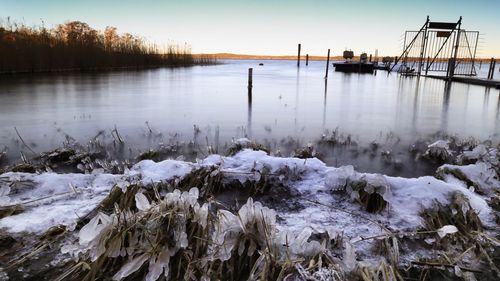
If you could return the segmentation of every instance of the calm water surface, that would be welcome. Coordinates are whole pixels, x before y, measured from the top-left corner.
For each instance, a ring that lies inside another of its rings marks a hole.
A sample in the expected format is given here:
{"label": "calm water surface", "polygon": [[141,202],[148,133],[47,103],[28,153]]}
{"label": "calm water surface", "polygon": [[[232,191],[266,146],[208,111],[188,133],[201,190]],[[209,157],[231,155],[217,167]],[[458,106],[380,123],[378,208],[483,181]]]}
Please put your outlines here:
{"label": "calm water surface", "polygon": [[[8,76],[0,77],[0,147],[10,145],[16,138],[15,126],[27,142],[36,145],[40,151],[60,145],[66,133],[78,140],[86,140],[95,135],[98,130],[111,130],[115,125],[130,144],[144,145],[145,122],[163,134],[177,133],[189,140],[193,135],[193,125],[198,125],[202,134],[213,135],[218,127],[221,140],[248,135],[256,139],[277,139],[287,136],[297,137],[305,141],[316,139],[326,130],[338,129],[361,141],[371,141],[382,134],[393,133],[407,141],[440,131],[465,137],[472,136],[477,138],[498,140],[500,131],[500,91],[479,86],[455,83],[448,85],[443,81],[427,78],[406,78],[380,71],[376,75],[335,73],[330,67],[329,78],[325,81],[325,62],[311,62],[307,68],[304,64],[298,69],[294,61],[263,61],[264,66],[258,66],[259,61],[227,61],[222,65],[185,68],[111,72]],[[250,106],[247,95],[247,73],[249,66],[254,68],[253,100]]]}

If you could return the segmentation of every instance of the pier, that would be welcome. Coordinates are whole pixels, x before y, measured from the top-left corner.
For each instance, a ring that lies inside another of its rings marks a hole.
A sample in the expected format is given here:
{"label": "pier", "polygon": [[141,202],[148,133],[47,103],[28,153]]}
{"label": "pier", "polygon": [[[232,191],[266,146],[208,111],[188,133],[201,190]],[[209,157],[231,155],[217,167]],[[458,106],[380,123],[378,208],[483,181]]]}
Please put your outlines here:
{"label": "pier", "polygon": [[496,89],[500,89],[500,80],[495,80],[483,78],[475,77],[463,76],[456,76],[449,78],[445,76],[435,75],[423,75],[423,77],[433,78],[443,80],[455,82],[464,83],[489,87],[495,87]]}

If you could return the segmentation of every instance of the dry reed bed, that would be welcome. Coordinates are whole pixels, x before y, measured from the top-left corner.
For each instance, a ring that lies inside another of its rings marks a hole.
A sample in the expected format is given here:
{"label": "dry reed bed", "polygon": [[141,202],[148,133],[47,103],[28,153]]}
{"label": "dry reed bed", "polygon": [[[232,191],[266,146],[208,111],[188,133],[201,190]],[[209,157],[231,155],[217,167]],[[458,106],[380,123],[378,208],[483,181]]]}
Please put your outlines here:
{"label": "dry reed bed", "polygon": [[215,63],[215,58],[208,56],[202,56],[194,58],[188,45],[178,45],[172,44],[162,48],[147,42],[142,38],[129,33],[119,34],[116,28],[109,26],[103,31],[96,30],[86,23],[78,21],[69,21],[51,28],[26,25],[14,22],[8,18],[0,22],[0,73],[22,73],[45,72],[74,71],[85,71],[109,69],[155,67],[166,66],[186,66]]}

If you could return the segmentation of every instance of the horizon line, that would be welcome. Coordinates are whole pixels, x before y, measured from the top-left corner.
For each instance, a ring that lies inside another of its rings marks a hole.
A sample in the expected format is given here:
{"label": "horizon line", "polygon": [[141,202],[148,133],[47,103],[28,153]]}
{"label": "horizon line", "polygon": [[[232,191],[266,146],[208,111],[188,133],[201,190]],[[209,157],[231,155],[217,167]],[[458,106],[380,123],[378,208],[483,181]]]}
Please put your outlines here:
{"label": "horizon line", "polygon": [[[250,54],[234,53],[223,52],[219,53],[193,53],[192,55],[196,57],[207,56],[212,56],[217,59],[238,59],[242,60],[249,59],[275,60],[297,60],[298,55],[264,55]],[[309,55],[309,60],[327,60],[327,56],[313,55]],[[475,60],[478,61],[488,61],[493,57],[476,57]],[[384,57],[397,57],[394,55],[378,55],[377,57],[373,56],[371,57],[380,59]],[[343,56],[336,55],[334,56],[330,56],[330,60],[335,59],[339,59],[344,60]],[[301,53],[300,58],[304,60],[306,59],[306,54],[302,55]],[[359,59],[359,54],[352,59]],[[370,54],[367,55],[370,56]]]}

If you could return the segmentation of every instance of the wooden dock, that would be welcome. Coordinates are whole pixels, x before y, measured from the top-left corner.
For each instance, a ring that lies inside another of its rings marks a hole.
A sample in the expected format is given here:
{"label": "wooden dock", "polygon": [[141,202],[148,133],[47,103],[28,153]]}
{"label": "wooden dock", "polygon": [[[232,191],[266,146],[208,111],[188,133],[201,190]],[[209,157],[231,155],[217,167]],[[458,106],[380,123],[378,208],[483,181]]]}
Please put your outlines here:
{"label": "wooden dock", "polygon": [[[467,77],[455,76],[451,78],[451,81],[469,84],[478,85],[500,89],[500,80],[482,78],[474,77]],[[448,80],[448,78],[444,76],[434,75],[423,75],[424,77],[435,78],[435,79]]]}

